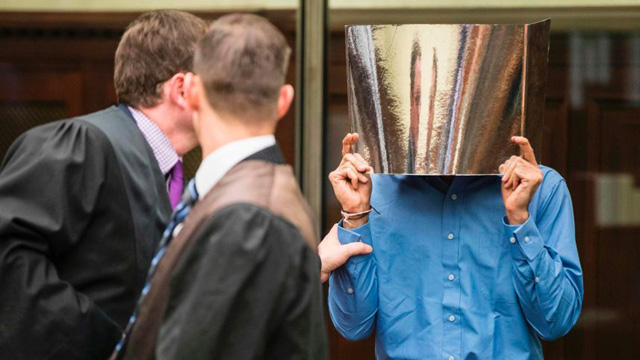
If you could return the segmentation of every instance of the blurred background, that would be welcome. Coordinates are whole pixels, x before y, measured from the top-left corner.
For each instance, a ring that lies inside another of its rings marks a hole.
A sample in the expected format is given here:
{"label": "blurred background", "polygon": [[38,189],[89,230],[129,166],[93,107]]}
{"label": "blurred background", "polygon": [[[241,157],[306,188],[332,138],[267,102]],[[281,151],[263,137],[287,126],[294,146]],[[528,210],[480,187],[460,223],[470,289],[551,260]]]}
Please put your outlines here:
{"label": "blurred background", "polygon": [[[640,1],[626,0],[467,0],[449,1],[423,0],[136,0],[1,0],[0,5],[0,158],[19,134],[36,125],[97,110],[116,103],[113,85],[113,57],[120,37],[128,23],[145,10],[168,8],[187,10],[211,20],[232,11],[254,12],[266,17],[284,32],[295,50],[288,76],[299,92],[296,106],[280,124],[277,136],[287,159],[296,169],[303,188],[326,231],[339,219],[339,207],[325,177],[340,161],[340,141],[349,128],[347,109],[344,24],[404,23],[525,23],[551,18],[552,22],[542,162],[558,170],[566,179],[573,197],[579,250],[585,277],[585,298],[581,320],[565,338],[545,344],[546,359],[634,359],[640,357]],[[374,359],[373,340],[351,343],[341,338],[329,323],[331,360]],[[188,173],[193,174],[200,161],[200,153],[196,150],[187,157]]]}

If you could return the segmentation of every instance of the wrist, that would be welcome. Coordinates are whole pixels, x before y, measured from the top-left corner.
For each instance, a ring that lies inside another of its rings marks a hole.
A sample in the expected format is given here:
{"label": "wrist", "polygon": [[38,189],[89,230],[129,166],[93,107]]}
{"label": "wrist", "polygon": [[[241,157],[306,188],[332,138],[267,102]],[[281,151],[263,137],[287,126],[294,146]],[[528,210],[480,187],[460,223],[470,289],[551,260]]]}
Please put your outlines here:
{"label": "wrist", "polygon": [[368,222],[369,214],[368,214],[358,219],[351,219],[347,222],[348,221],[343,221],[342,226],[345,229],[351,230],[362,226],[366,224]]}
{"label": "wrist", "polygon": [[357,211],[343,210],[342,209],[341,214],[343,219],[343,223],[342,227],[346,229],[353,229],[362,226],[368,222],[369,218],[369,214],[373,211],[378,211],[369,204],[368,203],[366,208],[362,208],[362,205],[358,206]]}
{"label": "wrist", "polygon": [[370,209],[371,209],[371,207],[369,203],[363,203],[358,205],[350,206],[342,206],[343,211],[345,211],[349,213],[357,213],[366,211]]}
{"label": "wrist", "polygon": [[521,209],[518,209],[514,210],[507,210],[506,212],[506,216],[508,220],[510,225],[521,225],[525,223],[528,219],[529,217],[529,212],[525,209],[526,210]]}

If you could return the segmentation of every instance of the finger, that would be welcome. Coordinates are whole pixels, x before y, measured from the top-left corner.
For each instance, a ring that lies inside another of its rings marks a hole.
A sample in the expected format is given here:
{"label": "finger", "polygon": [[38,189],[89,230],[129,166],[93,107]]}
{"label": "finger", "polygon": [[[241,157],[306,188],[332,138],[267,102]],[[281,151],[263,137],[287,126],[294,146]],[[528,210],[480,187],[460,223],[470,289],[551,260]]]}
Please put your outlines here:
{"label": "finger", "polygon": [[358,173],[355,169],[351,164],[345,164],[342,168],[344,172],[345,176],[345,178],[349,180],[350,181],[353,188],[356,189],[358,188],[359,181],[358,177]]}
{"label": "finger", "polygon": [[365,173],[369,169],[369,165],[363,159],[362,161],[357,158],[355,153],[353,154],[349,153],[344,156],[341,165],[343,165],[346,163],[351,163],[357,170],[359,172]]}
{"label": "finger", "polygon": [[518,170],[521,166],[522,165],[517,163],[512,172],[510,188],[515,190],[519,185],[521,180],[521,178],[518,174]]}
{"label": "finger", "polygon": [[[510,162],[511,164],[511,159],[507,159],[504,163],[499,166],[499,170],[498,168],[500,174],[504,175],[506,171],[508,169]],[[503,175],[503,180],[504,178],[504,176]]]}
{"label": "finger", "polygon": [[514,172],[520,179],[527,179],[531,183],[535,184],[540,182],[542,177],[539,169],[531,164],[525,163],[515,169]]}
{"label": "finger", "polygon": [[503,182],[505,186],[507,189],[511,188],[513,171],[518,162],[519,158],[515,156],[508,161],[505,172],[503,176]]}
{"label": "finger", "polygon": [[342,167],[337,170],[336,171],[339,177],[338,181],[345,181],[350,182],[353,188],[357,190],[358,182],[357,172],[351,168],[347,167]]}
{"label": "finger", "polygon": [[351,133],[348,133],[344,138],[342,141],[342,156],[343,156],[351,152]]}
{"label": "finger", "polygon": [[352,146],[358,141],[359,137],[360,136],[356,133],[348,133],[345,137],[342,142],[342,154],[343,156],[349,153],[351,153],[352,149]]}
{"label": "finger", "polygon": [[364,168],[361,166],[357,169],[356,166],[353,162],[349,161],[347,161],[341,165],[341,167],[348,166],[346,167],[352,168],[357,175],[360,182],[365,183],[369,182],[369,175],[365,172],[360,169]]}
{"label": "finger", "polygon": [[347,257],[350,257],[358,255],[368,254],[372,252],[373,248],[371,246],[361,242],[354,242],[342,246],[342,249],[344,253]]}
{"label": "finger", "polygon": [[333,171],[330,175],[330,181],[333,186],[338,186],[344,181],[351,182],[353,187],[353,182],[352,177],[355,177],[357,182],[357,177],[356,173],[352,170],[348,168],[341,167]]}
{"label": "finger", "polygon": [[509,178],[510,173],[508,171],[511,167],[513,162],[514,156],[512,156],[500,166],[499,170],[503,176],[502,175],[502,180],[503,182],[507,182]]}
{"label": "finger", "polygon": [[344,176],[340,168],[338,168],[330,173],[328,177],[329,180],[332,185],[334,186],[341,182],[344,178]]}
{"label": "finger", "polygon": [[360,163],[364,165],[366,168],[365,172],[369,172],[373,170],[372,168],[364,158],[358,153],[354,153],[353,155],[358,159]]}
{"label": "finger", "polygon": [[517,156],[512,167],[509,182],[509,186],[508,188],[515,190],[518,186],[520,182],[520,177],[516,174],[517,169],[521,166],[523,162],[527,162],[525,160]]}
{"label": "finger", "polygon": [[[359,155],[354,153],[355,154],[347,154],[344,159],[343,164],[348,163],[352,164],[357,171],[362,174],[369,174],[372,170],[372,169],[368,164],[361,156],[359,158]],[[362,177],[363,180],[366,177]]]}
{"label": "finger", "polygon": [[511,140],[519,146],[521,151],[521,156],[529,163],[537,165],[535,156],[534,151],[529,141],[526,137],[514,136]]}

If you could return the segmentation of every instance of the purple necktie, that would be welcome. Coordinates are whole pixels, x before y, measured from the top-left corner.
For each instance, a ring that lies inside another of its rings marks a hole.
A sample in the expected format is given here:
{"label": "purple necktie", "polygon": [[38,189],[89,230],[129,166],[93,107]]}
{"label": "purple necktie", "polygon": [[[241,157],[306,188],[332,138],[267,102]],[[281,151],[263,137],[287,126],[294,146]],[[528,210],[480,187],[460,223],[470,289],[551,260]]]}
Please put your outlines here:
{"label": "purple necktie", "polygon": [[170,173],[171,176],[169,184],[169,196],[171,205],[173,210],[179,204],[183,191],[184,184],[183,173],[183,168],[182,161],[178,160],[172,169]]}

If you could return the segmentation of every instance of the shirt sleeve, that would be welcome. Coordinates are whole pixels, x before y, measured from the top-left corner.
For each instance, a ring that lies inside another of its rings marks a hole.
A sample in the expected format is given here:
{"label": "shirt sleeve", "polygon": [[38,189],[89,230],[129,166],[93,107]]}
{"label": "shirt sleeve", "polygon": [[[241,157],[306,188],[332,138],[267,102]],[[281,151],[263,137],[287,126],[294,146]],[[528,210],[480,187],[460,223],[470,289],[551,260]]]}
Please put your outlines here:
{"label": "shirt sleeve", "polygon": [[[364,339],[371,335],[375,326],[378,304],[378,287],[374,254],[376,248],[371,254],[352,257],[346,263],[331,274],[329,282],[329,288],[328,307],[333,324],[340,334],[347,339],[353,341]],[[341,221],[338,228],[338,239],[343,244],[361,241],[373,247],[369,222],[358,228],[351,230],[344,229]]]}
{"label": "shirt sleeve", "polygon": [[308,245],[298,230],[291,224],[261,208],[246,204],[232,206],[217,213],[182,257],[171,280],[169,301],[164,321],[159,333],[156,356],[159,360],[252,359],[311,359],[326,360],[327,354],[326,328],[324,322],[320,277],[320,263],[316,253]]}
{"label": "shirt sleeve", "polygon": [[574,219],[570,195],[564,180],[561,179],[551,187],[551,191],[541,193],[540,207],[534,217],[530,216],[524,224],[517,226],[508,225],[505,218],[504,227],[513,260],[513,282],[522,309],[528,322],[541,338],[548,340],[556,339],[566,334],[576,323],[580,314],[583,300],[583,277],[576,244]]}
{"label": "shirt sleeve", "polygon": [[99,192],[104,163],[101,156],[89,150],[89,144],[97,140],[87,133],[87,128],[71,122],[62,122],[30,130],[11,146],[0,171],[0,292],[0,354],[12,354],[13,359],[71,359],[106,358],[121,335],[119,327],[88,298],[58,276],[57,266],[64,263],[64,256],[81,240],[83,231],[89,222]]}

